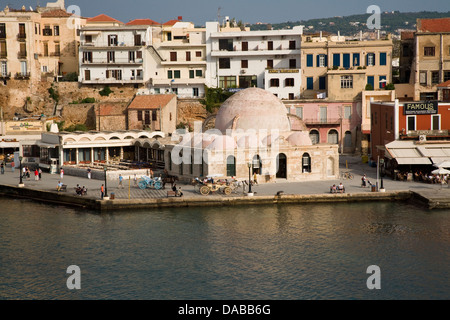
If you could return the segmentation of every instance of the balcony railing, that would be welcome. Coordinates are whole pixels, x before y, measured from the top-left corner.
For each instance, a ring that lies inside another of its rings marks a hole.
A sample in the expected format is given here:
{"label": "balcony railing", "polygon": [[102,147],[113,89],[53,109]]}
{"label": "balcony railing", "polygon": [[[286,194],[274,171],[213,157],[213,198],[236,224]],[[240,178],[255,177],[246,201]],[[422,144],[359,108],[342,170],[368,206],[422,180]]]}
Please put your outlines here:
{"label": "balcony railing", "polygon": [[0,59],[6,59],[7,57],[7,53],[2,53],[4,52],[0,53]]}
{"label": "balcony railing", "polygon": [[25,52],[19,52],[18,55],[18,59],[26,59],[27,57],[27,53]]}
{"label": "balcony railing", "polygon": [[305,124],[308,125],[337,125],[342,123],[340,122],[344,119],[336,118],[330,119],[326,118],[328,119],[302,119]]}
{"label": "balcony railing", "polygon": [[83,59],[82,62],[84,64],[101,64],[99,65],[108,64],[143,64],[143,59],[139,58],[140,59],[130,60],[125,58],[119,59],[115,58],[114,61],[109,61],[106,59],[91,59],[93,60]]}
{"label": "balcony railing", "polygon": [[21,33],[17,34],[17,40],[20,41],[25,41],[26,39],[26,34],[24,33]]}
{"label": "balcony railing", "polygon": [[120,42],[116,44],[112,44],[108,42],[104,42],[96,41],[91,42],[81,41],[81,47],[90,47],[88,48],[94,47],[105,48],[105,47],[109,48],[113,48],[134,47],[139,47],[146,46],[146,42],[142,41],[139,43],[133,42],[135,41],[127,42]]}
{"label": "balcony railing", "polygon": [[57,57],[61,56],[61,53],[59,52],[53,52],[55,53],[50,53],[50,56],[53,57]]}
{"label": "balcony railing", "polygon": [[29,72],[25,73],[19,72],[18,74],[17,72],[15,78],[19,80],[29,79],[30,78],[30,74]]}
{"label": "balcony railing", "polygon": [[10,79],[11,77],[11,73],[0,73],[0,79]]}
{"label": "balcony railing", "polygon": [[131,77],[119,79],[113,78],[103,78],[87,79],[83,78],[81,83],[92,84],[116,84],[137,83],[141,83],[144,81],[143,76],[138,76],[140,77]]}

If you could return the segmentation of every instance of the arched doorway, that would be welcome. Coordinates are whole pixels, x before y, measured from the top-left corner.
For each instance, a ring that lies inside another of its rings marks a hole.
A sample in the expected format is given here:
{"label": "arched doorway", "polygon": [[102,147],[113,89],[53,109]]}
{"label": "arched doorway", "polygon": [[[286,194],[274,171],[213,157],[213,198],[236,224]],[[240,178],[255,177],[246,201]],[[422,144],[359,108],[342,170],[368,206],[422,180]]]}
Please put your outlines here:
{"label": "arched doorway", "polygon": [[233,156],[231,155],[227,157],[227,176],[232,177],[236,176],[236,158]]}
{"label": "arched doorway", "polygon": [[333,129],[328,132],[328,143],[331,144],[338,144],[339,139],[338,132],[335,130]]}
{"label": "arched doorway", "polygon": [[278,169],[276,177],[282,179],[287,179],[287,158],[285,154],[279,154],[277,157],[277,167]]}
{"label": "arched doorway", "polygon": [[352,146],[352,133],[350,131],[346,131],[345,133],[344,142],[344,147],[347,148],[351,148]]}
{"label": "arched doorway", "polygon": [[320,141],[320,135],[318,131],[316,130],[311,130],[310,133],[310,137],[313,145],[316,144],[318,144]]}
{"label": "arched doorway", "polygon": [[302,157],[302,173],[311,173],[311,158],[309,154],[308,153],[304,153]]}

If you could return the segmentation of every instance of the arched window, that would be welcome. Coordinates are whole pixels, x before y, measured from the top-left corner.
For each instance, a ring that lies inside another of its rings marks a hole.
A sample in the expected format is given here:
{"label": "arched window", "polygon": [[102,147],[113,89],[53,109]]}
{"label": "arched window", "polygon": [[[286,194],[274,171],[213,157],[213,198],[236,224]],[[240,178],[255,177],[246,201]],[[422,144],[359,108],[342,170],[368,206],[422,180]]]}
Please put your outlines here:
{"label": "arched window", "polygon": [[305,173],[311,173],[311,158],[309,154],[308,153],[304,153],[302,157],[302,172]]}
{"label": "arched window", "polygon": [[310,133],[310,137],[313,144],[318,144],[320,141],[320,135],[318,131],[316,130],[311,130]]}
{"label": "arched window", "polygon": [[236,176],[236,160],[234,156],[230,155],[227,159],[227,176],[232,177]]}
{"label": "arched window", "polygon": [[338,144],[339,139],[338,132],[335,130],[333,129],[329,131],[328,136],[328,143],[331,144]]}
{"label": "arched window", "polygon": [[253,169],[252,170],[252,174],[256,174],[261,175],[262,173],[262,163],[261,159],[259,155],[255,155],[253,158],[252,165]]}
{"label": "arched window", "polygon": [[352,146],[352,133],[350,131],[346,131],[345,134],[344,143],[344,147],[347,148],[351,148]]}

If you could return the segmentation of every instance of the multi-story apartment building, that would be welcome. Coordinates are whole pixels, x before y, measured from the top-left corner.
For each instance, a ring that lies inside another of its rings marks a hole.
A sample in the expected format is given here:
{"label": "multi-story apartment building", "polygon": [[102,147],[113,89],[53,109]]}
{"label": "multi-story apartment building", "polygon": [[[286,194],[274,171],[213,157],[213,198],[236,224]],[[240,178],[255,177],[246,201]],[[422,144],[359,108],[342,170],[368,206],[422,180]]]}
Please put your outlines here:
{"label": "multi-story apartment building", "polygon": [[147,26],[131,25],[126,25],[116,20],[105,15],[101,15],[93,18],[87,19],[87,25],[81,29],[81,40],[79,58],[79,64],[80,68],[79,81],[83,84],[130,84],[138,87],[143,85],[149,77],[143,74],[146,69],[147,46],[152,43],[152,36],[151,27]]}
{"label": "multi-story apartment building", "polygon": [[[64,1],[60,0],[52,6],[32,8],[28,11],[24,6],[20,10],[5,8],[0,14],[0,76],[3,81],[13,78],[20,80],[27,80],[40,81],[41,77],[60,76],[73,72],[78,72],[78,40],[77,25],[68,22],[73,16],[64,10]],[[85,19],[77,17],[77,24],[81,25],[85,24]]]}
{"label": "multi-story apartment building", "polygon": [[409,83],[414,86],[414,101],[425,100],[443,100],[442,91],[438,90],[438,85],[450,79],[450,18],[442,18],[440,19],[417,19],[417,30],[414,35],[414,46],[413,51],[414,57],[411,69],[411,75]]}
{"label": "multi-story apartment building", "polygon": [[303,32],[302,26],[295,27],[291,30],[281,30],[251,31],[247,28],[231,28],[228,21],[226,27],[221,27],[218,22],[206,22],[206,54],[207,58],[206,85],[210,87],[231,88],[241,88],[256,87],[265,89],[275,94],[281,99],[296,99],[300,98],[301,78],[301,60],[300,56],[301,36]]}
{"label": "multi-story apartment building", "polygon": [[181,98],[194,98],[203,97],[205,92],[206,57],[205,28],[195,28],[194,24],[190,22],[183,22],[178,20],[174,23],[168,22],[162,26],[162,36],[159,42],[155,40],[152,50],[151,60],[154,65],[150,69],[150,76],[149,87],[150,93],[158,94],[161,93],[172,93],[176,94]]}

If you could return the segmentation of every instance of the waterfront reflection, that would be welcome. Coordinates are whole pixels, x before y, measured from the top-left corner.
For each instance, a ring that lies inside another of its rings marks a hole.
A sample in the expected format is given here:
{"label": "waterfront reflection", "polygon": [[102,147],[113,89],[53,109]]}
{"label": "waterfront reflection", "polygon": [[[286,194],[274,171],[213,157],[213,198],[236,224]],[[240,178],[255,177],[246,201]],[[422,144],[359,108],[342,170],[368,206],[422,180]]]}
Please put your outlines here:
{"label": "waterfront reflection", "polygon": [[[0,299],[293,299],[448,299],[450,291],[448,269],[450,261],[450,211],[427,211],[406,204],[377,202],[371,203],[239,207],[155,209],[141,211],[103,214],[57,206],[45,205],[29,201],[0,198]],[[82,274],[82,290],[74,292],[66,289],[66,268],[74,264],[80,266]],[[366,268],[372,264],[379,265],[382,271],[382,291],[369,291],[365,284],[367,279]]]}

